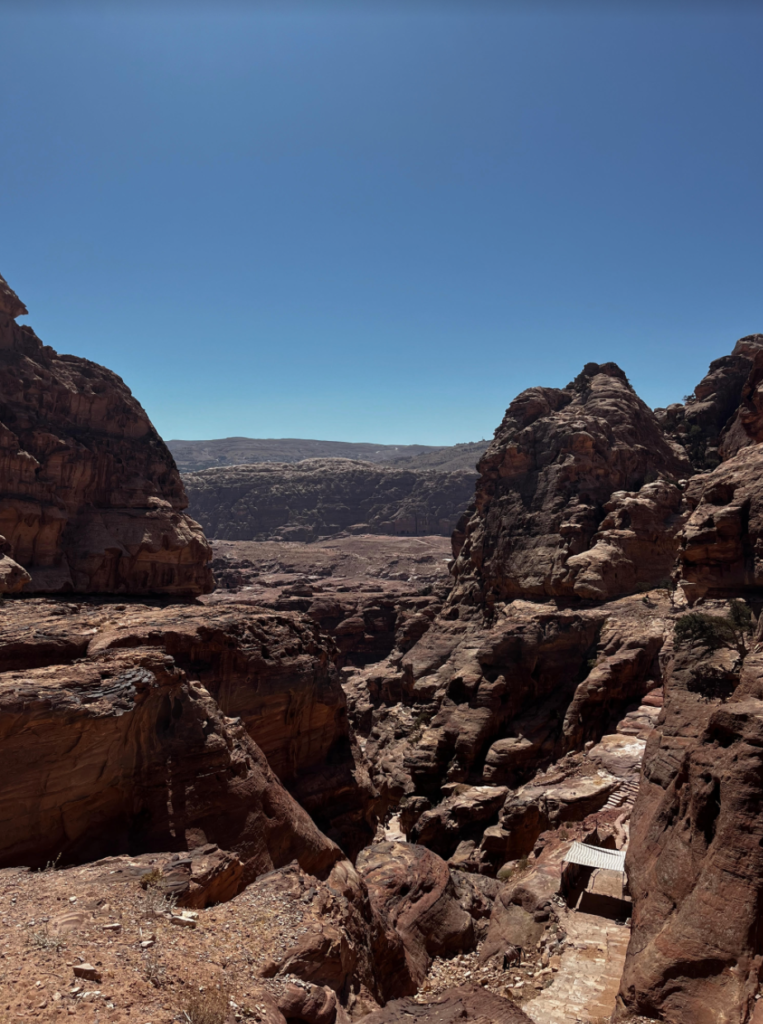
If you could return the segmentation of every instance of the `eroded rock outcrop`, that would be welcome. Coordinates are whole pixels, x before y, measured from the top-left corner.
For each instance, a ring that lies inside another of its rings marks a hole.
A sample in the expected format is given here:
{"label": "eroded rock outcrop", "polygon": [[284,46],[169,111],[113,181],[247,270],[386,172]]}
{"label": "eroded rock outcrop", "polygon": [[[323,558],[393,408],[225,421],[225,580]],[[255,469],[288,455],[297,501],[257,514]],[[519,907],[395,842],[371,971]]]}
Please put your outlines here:
{"label": "eroded rock outcrop", "polygon": [[473,471],[445,472],[392,467],[348,459],[324,458],[292,463],[265,463],[210,469],[184,476],[193,511],[210,537],[232,540],[276,539],[305,541],[334,535],[344,531],[412,536],[431,534],[449,535],[472,497],[475,475]]}
{"label": "eroded rock outcrop", "polygon": [[5,315],[13,319],[28,314],[28,310],[15,292],[10,287],[1,274],[0,277],[0,315]]}
{"label": "eroded rock outcrop", "polygon": [[58,354],[39,340],[30,327],[17,325],[13,318],[26,310],[4,285],[0,289],[0,529],[11,549],[5,553],[31,574],[25,592],[87,592],[192,596],[210,591],[214,585],[209,565],[211,553],[200,526],[182,512],[188,504],[174,460],[138,402],[116,374],[84,358]]}
{"label": "eroded rock outcrop", "polygon": [[[617,492],[635,492],[658,477],[672,482],[689,474],[692,469],[683,449],[667,440],[654,415],[639,399],[616,364],[588,364],[579,378],[565,389],[532,388],[513,401],[485,456],[480,460],[474,512],[464,520],[461,533],[454,535],[454,603],[472,602],[488,612],[498,602],[519,598],[609,598],[633,591],[640,584],[654,584],[671,571],[673,556],[669,546],[658,558],[653,550],[646,561],[638,556],[639,547],[650,547],[650,534],[665,532],[662,524],[676,514],[678,494],[648,492],[644,499],[656,507],[645,516],[637,514],[638,526],[632,530],[626,505],[605,524],[605,514],[617,511],[617,504],[604,509]],[[578,558],[598,543],[598,557]]]}
{"label": "eroded rock outcrop", "polygon": [[[692,1020],[700,1024],[748,1021],[763,975],[763,944],[759,924],[763,882],[763,828],[759,811],[763,793],[763,694],[760,655],[752,652],[742,663],[736,652],[719,651],[712,655],[701,647],[679,649],[667,680],[665,711],[647,745],[642,784],[633,814],[627,869],[634,900],[633,929],[620,994],[627,1009],[672,1021]],[[728,700],[717,696],[719,679],[727,682]]]}
{"label": "eroded rock outcrop", "polygon": [[423,1004],[407,999],[396,1000],[383,1009],[364,1017],[368,1024],[457,1024],[487,1024],[529,1024],[531,1019],[512,1001],[498,997],[475,986],[463,986],[447,991],[430,1002]]}
{"label": "eroded rock outcrop", "polygon": [[[124,606],[98,602],[74,605],[45,598],[6,603],[0,635],[0,683],[4,691],[2,726],[4,749],[23,751],[22,769],[4,783],[10,788],[3,802],[16,825],[6,831],[6,864],[34,856],[36,864],[64,851],[67,857],[81,859],[120,849],[173,849],[170,832],[181,850],[187,833],[238,852],[241,844],[230,837],[239,827],[248,835],[246,803],[251,788],[257,801],[265,783],[250,782],[251,772],[261,770],[281,794],[279,780],[304,802],[310,813],[354,854],[373,834],[373,792],[354,749],[331,651],[311,621],[295,615],[229,608]],[[221,785],[220,808],[212,833],[195,821],[211,811],[202,809]],[[329,847],[303,810],[286,794],[274,797],[273,828],[280,828],[278,805],[285,798]],[[48,792],[48,799],[34,806],[33,793]],[[165,805],[169,801],[179,819],[176,826]],[[207,796],[190,797],[197,784]],[[104,821],[122,824],[104,830]]]}
{"label": "eroded rock outcrop", "polygon": [[422,846],[405,843],[379,843],[364,850],[358,858],[357,869],[367,888],[373,913],[380,922],[385,951],[395,950],[395,935],[399,938],[404,961],[402,965],[388,962],[383,973],[390,979],[391,990],[397,995],[413,994],[423,981],[432,958],[439,955],[452,955],[472,947],[474,943],[474,928],[471,916],[460,906],[447,864],[434,853]]}
{"label": "eroded rock outcrop", "polygon": [[740,596],[753,593],[763,585],[763,558],[760,553],[763,540],[763,488],[760,481],[763,468],[763,448],[758,444],[743,449],[712,472],[700,475],[691,480],[686,491],[686,502],[691,513],[680,535],[678,576],[682,589],[691,603],[704,596]]}
{"label": "eroded rock outcrop", "polygon": [[241,725],[225,719],[204,687],[189,680],[169,656],[148,650],[115,653],[98,661],[4,673],[0,685],[0,743],[15,771],[2,777],[2,863],[40,866],[62,855],[68,860],[91,860],[110,853],[157,849],[182,850],[212,842],[237,853],[244,864],[243,882],[296,857],[311,871],[324,872],[341,855],[337,847],[323,836],[270,770],[263,755]]}

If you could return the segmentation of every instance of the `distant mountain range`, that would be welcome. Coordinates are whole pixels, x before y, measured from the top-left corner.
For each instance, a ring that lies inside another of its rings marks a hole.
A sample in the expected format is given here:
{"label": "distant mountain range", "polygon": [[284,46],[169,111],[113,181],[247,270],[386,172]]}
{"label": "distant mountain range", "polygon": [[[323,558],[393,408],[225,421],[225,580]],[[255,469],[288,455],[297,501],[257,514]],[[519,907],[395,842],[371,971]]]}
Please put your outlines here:
{"label": "distant mountain range", "polygon": [[182,474],[210,468],[273,462],[294,463],[307,459],[326,458],[344,458],[373,463],[395,463],[401,468],[475,472],[476,463],[485,451],[489,442],[485,440],[448,446],[404,445],[400,446],[305,439],[257,439],[242,437],[204,440],[171,440],[167,443]]}

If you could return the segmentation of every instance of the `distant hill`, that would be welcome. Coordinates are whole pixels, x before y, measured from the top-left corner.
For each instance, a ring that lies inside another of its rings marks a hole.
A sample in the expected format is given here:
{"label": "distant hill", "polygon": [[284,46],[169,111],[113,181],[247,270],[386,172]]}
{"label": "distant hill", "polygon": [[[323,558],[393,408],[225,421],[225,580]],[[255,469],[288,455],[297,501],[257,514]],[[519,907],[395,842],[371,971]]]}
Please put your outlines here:
{"label": "distant hill", "polygon": [[339,459],[316,459],[290,463],[265,463],[212,468],[194,473],[186,473],[183,478],[190,504],[188,512],[201,523],[208,537],[231,540],[313,540],[342,532],[402,535],[450,534],[474,495],[476,473],[472,471],[444,471]]}
{"label": "distant hill", "polygon": [[475,472],[475,466],[488,444],[487,440],[450,446],[404,445],[399,446],[304,439],[260,439],[234,437],[209,440],[171,440],[167,442],[179,469],[184,474],[215,467],[264,463],[294,463],[315,458],[340,458],[358,460],[370,463],[401,463],[401,468]]}

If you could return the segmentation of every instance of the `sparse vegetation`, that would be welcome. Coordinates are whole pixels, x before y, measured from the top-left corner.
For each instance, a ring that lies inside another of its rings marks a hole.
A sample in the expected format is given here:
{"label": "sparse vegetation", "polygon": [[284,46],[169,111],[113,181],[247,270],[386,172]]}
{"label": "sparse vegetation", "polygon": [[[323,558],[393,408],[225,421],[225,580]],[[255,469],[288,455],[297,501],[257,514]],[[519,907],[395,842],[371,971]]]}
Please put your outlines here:
{"label": "sparse vegetation", "polygon": [[226,985],[220,986],[202,986],[199,990],[192,993],[183,1012],[187,1024],[226,1024],[229,1015],[230,993]]}
{"label": "sparse vegetation", "polygon": [[164,917],[171,913],[177,902],[177,896],[166,893],[162,885],[163,876],[161,871],[156,868],[142,876],[139,882],[146,892],[143,909],[146,916],[153,917]]}
{"label": "sparse vegetation", "polygon": [[713,615],[701,612],[690,612],[677,618],[675,629],[675,643],[680,646],[698,645],[710,651],[725,648],[735,650],[743,657],[747,652],[747,643],[752,627],[752,612],[742,600],[733,600],[730,605],[729,613],[725,616]]}
{"label": "sparse vegetation", "polygon": [[165,973],[165,968],[161,965],[153,948],[150,948],[143,953],[142,972],[145,980],[156,988],[162,987],[162,980]]}
{"label": "sparse vegetation", "polygon": [[50,935],[46,923],[40,928],[29,932],[28,937],[28,941],[29,945],[39,950],[51,951],[58,952],[65,948],[65,942],[60,937]]}
{"label": "sparse vegetation", "polygon": [[682,438],[684,446],[694,466],[700,469],[713,469],[718,465],[720,460],[714,450],[708,454],[708,440],[702,428],[697,424],[691,424],[686,431]]}

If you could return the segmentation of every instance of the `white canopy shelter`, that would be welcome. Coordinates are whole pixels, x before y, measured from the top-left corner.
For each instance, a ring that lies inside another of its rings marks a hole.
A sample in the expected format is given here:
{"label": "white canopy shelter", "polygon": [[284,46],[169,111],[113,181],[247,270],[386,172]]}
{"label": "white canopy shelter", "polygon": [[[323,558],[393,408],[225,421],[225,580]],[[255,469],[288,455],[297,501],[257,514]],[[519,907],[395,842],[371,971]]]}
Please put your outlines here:
{"label": "white canopy shelter", "polygon": [[611,850],[584,844],[579,842],[574,842],[563,860],[567,862],[597,869],[605,869],[625,873],[625,850]]}

